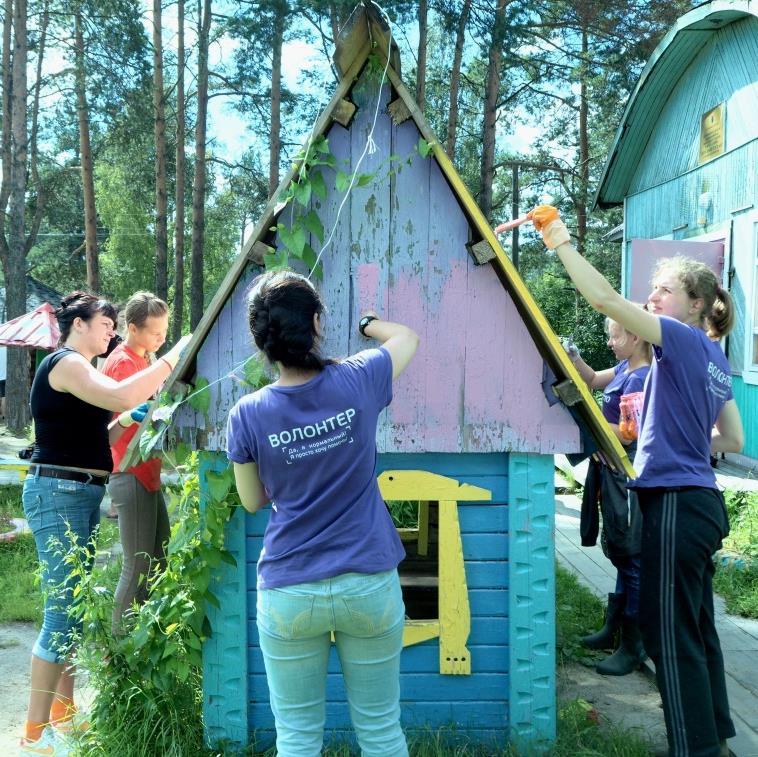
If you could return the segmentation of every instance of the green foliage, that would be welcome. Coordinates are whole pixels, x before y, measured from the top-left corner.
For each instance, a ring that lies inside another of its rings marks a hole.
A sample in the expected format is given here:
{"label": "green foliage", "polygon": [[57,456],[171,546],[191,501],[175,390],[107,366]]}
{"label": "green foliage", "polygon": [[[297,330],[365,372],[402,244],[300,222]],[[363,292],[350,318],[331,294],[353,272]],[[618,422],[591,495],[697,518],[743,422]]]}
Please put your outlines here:
{"label": "green foliage", "polygon": [[396,528],[418,528],[418,501],[387,501],[386,503]]}
{"label": "green foliage", "polygon": [[31,535],[25,534],[10,542],[0,542],[0,624],[14,621],[33,622],[39,625],[42,619],[42,598],[39,589],[38,561],[35,541]]}
{"label": "green foliage", "polygon": [[77,664],[88,671],[97,694],[90,712],[91,729],[80,737],[80,745],[86,754],[132,757],[185,756],[204,754],[201,712],[202,644],[211,633],[205,610],[207,602],[218,607],[218,600],[210,590],[211,574],[223,561],[235,563],[224,547],[224,528],[239,500],[233,488],[233,474],[230,469],[208,477],[210,498],[201,505],[197,455],[193,455],[181,469],[182,481],[172,493],[171,510],[175,522],[167,549],[166,567],[151,574],[149,600],[124,618],[123,634],[114,636],[111,632],[112,593],[100,572],[88,573],[86,548],[73,549],[65,558],[78,583],[75,612],[83,624],[83,637],[77,645]]}
{"label": "green foliage", "polygon": [[308,242],[309,234],[323,242],[324,236],[323,224],[314,209],[304,210],[310,204],[312,195],[322,200],[326,199],[327,191],[323,175],[318,167],[323,166],[336,168],[336,158],[330,154],[327,140],[323,135],[309,141],[305,149],[300,151],[295,159],[300,168],[279,201],[290,207],[288,223],[280,222],[271,230],[277,232],[284,249],[280,249],[274,254],[266,255],[266,269],[275,270],[289,266],[289,254],[303,261],[317,278],[321,278],[323,274],[320,264],[316,266],[316,253]]}
{"label": "green foliage", "polygon": [[758,563],[754,562],[745,566],[733,565],[717,565],[713,582],[714,590],[724,598],[727,612],[749,618],[758,618]]}
{"label": "green foliage", "polygon": [[22,486],[19,484],[2,484],[0,487],[0,513],[12,518],[20,517],[24,517],[22,501]]}
{"label": "green foliage", "polygon": [[571,661],[592,665],[601,658],[598,654],[581,646],[580,641],[581,637],[600,628],[603,623],[604,612],[602,604],[592,592],[580,584],[574,575],[560,566],[556,564],[556,646],[559,663]]}
{"label": "green foliage", "polygon": [[724,541],[724,546],[749,560],[758,560],[758,492],[726,490],[724,494],[730,526],[730,534]]}
{"label": "green foliage", "polygon": [[726,490],[725,499],[730,525],[730,534],[724,541],[724,549],[726,553],[733,553],[734,559],[725,563],[717,563],[716,572],[714,579],[714,589],[724,597],[728,612],[752,618],[758,618],[758,492]]}
{"label": "green foliage", "polygon": [[434,142],[429,142],[422,137],[420,137],[416,147],[417,151],[422,158],[428,158],[433,152]]}
{"label": "green foliage", "polygon": [[[194,388],[187,400],[190,406],[199,412],[207,414],[210,408],[211,397],[208,380],[203,377],[196,377]],[[179,403],[176,404],[177,408]]]}
{"label": "green foliage", "polygon": [[243,368],[244,372],[244,382],[253,390],[257,390],[271,382],[266,372],[265,361],[264,357],[262,353],[257,353],[246,361]]}

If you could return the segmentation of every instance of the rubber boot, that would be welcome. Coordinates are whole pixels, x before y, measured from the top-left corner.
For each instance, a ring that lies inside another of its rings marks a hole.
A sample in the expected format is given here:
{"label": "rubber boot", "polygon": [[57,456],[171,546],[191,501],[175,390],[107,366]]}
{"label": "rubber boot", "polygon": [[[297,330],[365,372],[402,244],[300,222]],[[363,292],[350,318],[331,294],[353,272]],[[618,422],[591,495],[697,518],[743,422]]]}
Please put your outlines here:
{"label": "rubber boot", "polygon": [[624,676],[638,669],[647,656],[644,649],[638,624],[636,619],[624,616],[621,625],[621,639],[619,647],[611,656],[597,664],[596,671],[603,675]]}
{"label": "rubber boot", "polygon": [[625,594],[609,593],[604,626],[597,632],[580,639],[580,643],[586,648],[599,650],[604,649],[612,650],[615,648],[616,634],[621,624],[625,602]]}

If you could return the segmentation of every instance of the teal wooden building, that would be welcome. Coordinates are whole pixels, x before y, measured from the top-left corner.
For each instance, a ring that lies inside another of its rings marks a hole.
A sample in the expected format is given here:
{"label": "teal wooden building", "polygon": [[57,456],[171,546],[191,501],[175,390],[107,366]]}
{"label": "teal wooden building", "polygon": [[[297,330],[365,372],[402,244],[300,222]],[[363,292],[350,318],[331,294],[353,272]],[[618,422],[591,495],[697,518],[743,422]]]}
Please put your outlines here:
{"label": "teal wooden building", "polygon": [[737,324],[724,346],[732,369],[734,393],[745,425],[746,439],[743,455],[758,459],[758,116],[758,3],[750,1],[713,2],[704,3],[680,18],[654,51],[630,99],[612,147],[594,203],[599,207],[624,205],[623,264],[622,280],[626,295],[639,299],[646,296],[650,266],[655,258],[679,253],[701,257],[722,273],[724,286],[730,290],[736,304]]}
{"label": "teal wooden building", "polygon": [[[213,382],[209,412],[197,413],[185,404],[175,415],[173,433],[202,450],[201,487],[208,472],[226,468],[224,426],[229,409],[248,389],[230,376],[252,352],[245,307],[246,291],[262,262],[283,244],[276,223],[291,223],[290,212],[313,210],[335,237],[322,256],[322,279],[316,280],[327,306],[325,353],[338,357],[371,346],[356,333],[360,311],[370,307],[412,327],[422,336],[418,355],[394,387],[394,400],[380,420],[377,437],[379,483],[385,499],[416,502],[416,523],[401,533],[408,556],[400,567],[407,617],[401,666],[401,705],[404,725],[408,731],[449,727],[466,739],[502,745],[512,739],[537,745],[555,737],[554,453],[587,451],[599,447],[619,466],[629,468],[623,449],[603,421],[598,408],[402,82],[397,53],[377,12],[367,3],[358,7],[342,34],[333,60],[341,76],[333,98],[313,128],[313,139],[325,136],[336,164],[320,167],[324,192],[313,193],[306,208],[281,207],[278,198],[298,175],[297,164],[286,176],[209,307],[171,381],[194,383],[199,376]],[[267,746],[274,741],[274,725],[255,625],[256,565],[269,510],[250,516],[238,510],[227,529],[227,545],[237,560],[236,568],[223,564],[213,579],[221,608],[208,608],[213,634],[204,649],[204,715],[209,741]],[[351,726],[336,655],[328,668],[326,728],[329,736],[350,738]],[[353,171],[365,150],[361,174],[371,176],[346,197],[337,173]],[[309,241],[316,250],[321,244],[315,231]],[[374,150],[366,151],[369,133]]]}

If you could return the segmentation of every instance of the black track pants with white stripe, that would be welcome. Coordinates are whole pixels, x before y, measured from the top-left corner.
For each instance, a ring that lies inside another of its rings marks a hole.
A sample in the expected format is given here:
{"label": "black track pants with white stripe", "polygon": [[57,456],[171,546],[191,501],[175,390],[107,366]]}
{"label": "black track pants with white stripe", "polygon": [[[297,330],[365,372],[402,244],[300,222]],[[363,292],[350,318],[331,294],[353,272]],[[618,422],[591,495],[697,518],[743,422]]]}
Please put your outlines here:
{"label": "black track pants with white stripe", "polygon": [[736,734],[729,713],[722,652],[714,623],[712,580],[714,570],[712,556],[729,530],[723,496],[717,490],[694,487],[677,489],[638,489],[639,501],[643,516],[640,601],[639,621],[646,651],[655,664],[658,684],[662,698],[671,757],[718,757],[719,742]]}

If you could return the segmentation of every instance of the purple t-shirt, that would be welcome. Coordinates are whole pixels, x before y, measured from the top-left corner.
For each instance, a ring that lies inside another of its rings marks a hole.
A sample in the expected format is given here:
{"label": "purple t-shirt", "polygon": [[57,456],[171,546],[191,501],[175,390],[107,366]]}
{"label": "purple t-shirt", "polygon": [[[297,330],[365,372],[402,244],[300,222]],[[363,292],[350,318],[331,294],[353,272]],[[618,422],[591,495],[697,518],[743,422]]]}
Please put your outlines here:
{"label": "purple t-shirt", "polygon": [[603,401],[602,414],[609,423],[618,424],[620,419],[620,400],[622,396],[629,394],[643,391],[645,381],[650,369],[650,365],[644,365],[628,372],[628,360],[623,360],[614,367],[615,376],[603,391]]}
{"label": "purple t-shirt", "polygon": [[669,317],[660,316],[662,345],[654,347],[654,360],[646,387],[638,449],[634,464],[638,477],[628,484],[634,488],[697,486],[716,489],[715,476],[710,464],[710,450],[712,429],[726,401],[733,398],[729,365],[719,343],[710,340],[702,329],[687,325]]}
{"label": "purple t-shirt", "polygon": [[308,383],[297,386],[268,386],[240,400],[230,412],[227,425],[227,446],[229,459],[237,463],[257,462],[259,476],[273,505],[258,563],[258,587],[268,589],[324,579],[349,572],[374,573],[394,569],[406,555],[376,481],[376,432],[378,416],[392,399],[392,365],[389,353],[381,348],[363,351],[338,364],[328,365]]}

